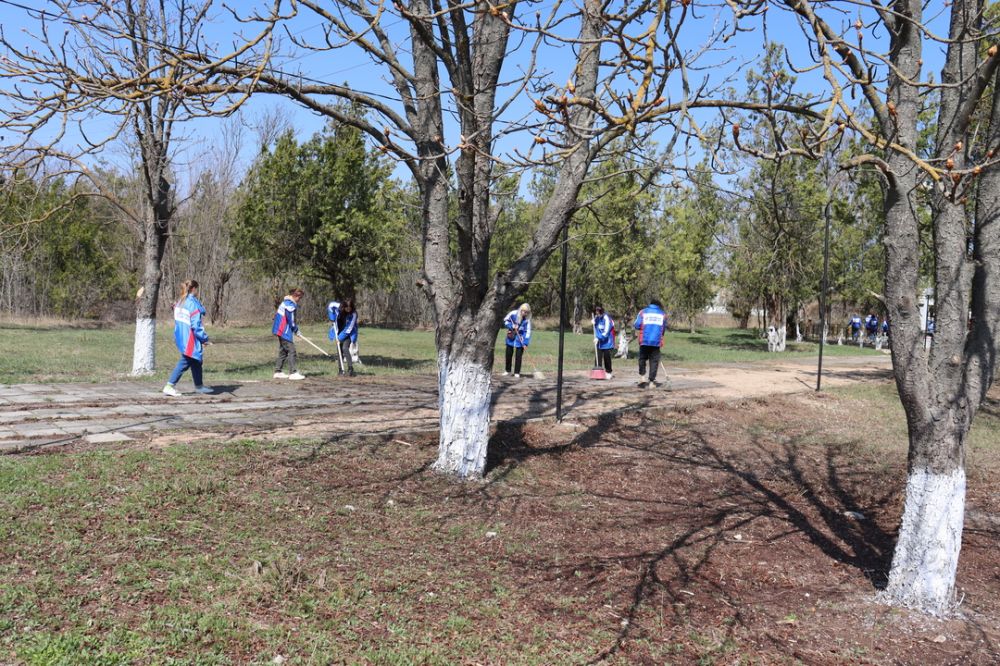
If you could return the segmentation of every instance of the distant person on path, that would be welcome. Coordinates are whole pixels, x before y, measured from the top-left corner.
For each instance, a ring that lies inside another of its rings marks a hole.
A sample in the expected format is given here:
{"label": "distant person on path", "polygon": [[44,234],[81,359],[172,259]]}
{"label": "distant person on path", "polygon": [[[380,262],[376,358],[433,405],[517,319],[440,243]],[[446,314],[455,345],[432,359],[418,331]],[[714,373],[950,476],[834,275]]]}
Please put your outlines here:
{"label": "distant person on path", "polygon": [[[343,301],[337,319],[338,342],[341,352],[341,356],[346,364],[347,368],[346,374],[352,377],[356,374],[353,365],[353,359],[350,348],[357,343],[358,335],[358,316],[353,298],[348,298]],[[344,375],[346,371],[342,367],[339,374]]]}
{"label": "distant person on path", "polygon": [[187,280],[181,284],[178,299],[174,306],[174,339],[181,356],[163,389],[164,394],[175,397],[182,395],[175,387],[184,372],[190,369],[196,392],[212,395],[213,390],[203,385],[203,369],[202,365],[204,345],[209,343],[209,337],[202,324],[202,319],[206,311],[197,297],[199,286],[196,280]]}
{"label": "distant person on path", "polygon": [[[634,327],[638,332],[639,346],[638,367],[640,378],[639,387],[646,388],[651,381],[656,387],[661,385],[656,379],[661,357],[661,349],[667,324],[666,316],[661,302],[653,299],[648,306],[639,312],[634,323]],[[648,383],[646,376],[646,369],[647,361],[649,365]]]}
{"label": "distant person on path", "polygon": [[505,368],[503,376],[511,375],[512,365],[512,359],[514,360],[513,371],[515,379],[520,377],[523,353],[525,348],[529,346],[532,332],[531,321],[531,310],[528,303],[523,303],[519,308],[508,313],[504,320],[504,325],[506,329]]}
{"label": "distant person on path", "polygon": [[615,331],[613,319],[604,311],[603,306],[595,306],[593,324],[594,330],[595,346],[598,352],[598,358],[603,364],[608,379],[612,379],[612,352],[615,347]]}
{"label": "distant person on path", "polygon": [[[299,331],[296,319],[297,306],[305,292],[301,289],[293,288],[277,307],[272,329],[272,334],[278,338],[279,349],[273,377],[277,379],[304,380],[305,376],[297,371],[297,355],[294,342],[294,337]],[[288,373],[283,372],[287,361]]]}

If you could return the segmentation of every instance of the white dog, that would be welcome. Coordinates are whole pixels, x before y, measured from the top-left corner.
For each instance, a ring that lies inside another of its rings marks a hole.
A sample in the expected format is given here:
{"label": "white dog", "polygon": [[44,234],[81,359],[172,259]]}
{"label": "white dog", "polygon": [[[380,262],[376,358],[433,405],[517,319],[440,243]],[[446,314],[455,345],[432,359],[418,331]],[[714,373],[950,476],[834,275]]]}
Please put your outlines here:
{"label": "white dog", "polygon": [[767,330],[768,350],[770,352],[781,352],[785,351],[786,345],[786,328],[783,326],[777,328],[771,325]]}
{"label": "white dog", "polygon": [[628,359],[629,349],[629,344],[630,340],[625,333],[622,333],[619,338],[619,342],[617,352],[614,358],[619,358]]}

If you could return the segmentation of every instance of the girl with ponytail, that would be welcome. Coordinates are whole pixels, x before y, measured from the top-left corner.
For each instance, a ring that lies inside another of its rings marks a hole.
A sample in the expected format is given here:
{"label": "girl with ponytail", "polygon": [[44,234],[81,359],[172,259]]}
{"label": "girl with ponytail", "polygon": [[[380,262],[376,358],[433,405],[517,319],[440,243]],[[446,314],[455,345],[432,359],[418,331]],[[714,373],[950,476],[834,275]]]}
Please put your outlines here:
{"label": "girl with ponytail", "polygon": [[203,346],[209,343],[209,337],[203,326],[202,319],[206,311],[197,297],[199,285],[196,280],[187,280],[181,283],[178,299],[174,306],[174,339],[181,356],[168,381],[163,390],[164,395],[178,396],[182,394],[174,387],[184,372],[190,368],[196,392],[210,394],[214,391],[202,384],[202,374]]}

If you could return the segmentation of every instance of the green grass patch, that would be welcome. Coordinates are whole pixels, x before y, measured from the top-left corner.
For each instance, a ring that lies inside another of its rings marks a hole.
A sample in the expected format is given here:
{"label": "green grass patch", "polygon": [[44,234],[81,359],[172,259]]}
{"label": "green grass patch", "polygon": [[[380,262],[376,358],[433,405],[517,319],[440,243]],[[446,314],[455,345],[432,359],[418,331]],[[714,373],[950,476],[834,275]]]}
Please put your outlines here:
{"label": "green grass patch", "polygon": [[[102,382],[130,379],[134,327],[81,328],[77,326],[0,324],[0,384],[66,382]],[[709,363],[739,363],[815,357],[819,347],[813,343],[790,343],[787,351],[779,356],[767,353],[766,342],[752,331],[733,329],[707,329],[694,333],[669,331],[662,351],[665,364],[690,365]],[[272,373],[277,345],[268,327],[208,327],[214,344],[205,352],[205,377],[208,384],[234,380],[268,379]],[[433,331],[407,331],[362,327],[360,338],[362,373],[381,376],[433,373],[437,364]],[[555,371],[558,354],[558,332],[542,329],[535,332],[524,363],[524,371]],[[593,338],[589,333],[565,336],[565,367],[570,371],[584,371],[594,366]],[[302,371],[311,376],[336,375],[337,363],[301,341],[296,344]],[[157,333],[158,382],[164,380],[178,357],[173,341],[172,323],[160,323]],[[327,327],[323,324],[304,325],[301,332],[334,356],[337,348],[327,339]],[[826,347],[829,356],[874,355],[874,350],[835,345]],[[496,348],[498,364],[503,365],[504,336],[498,336]],[[633,360],[638,346],[633,342],[631,347]]]}

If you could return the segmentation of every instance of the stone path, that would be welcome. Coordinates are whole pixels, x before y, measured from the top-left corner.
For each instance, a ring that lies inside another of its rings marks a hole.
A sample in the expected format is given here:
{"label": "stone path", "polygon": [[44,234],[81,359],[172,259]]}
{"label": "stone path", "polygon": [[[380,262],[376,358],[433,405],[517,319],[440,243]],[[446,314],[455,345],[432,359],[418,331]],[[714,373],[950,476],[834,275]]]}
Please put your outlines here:
{"label": "stone path", "polygon": [[[174,399],[160,394],[161,384],[134,381],[109,384],[43,384],[0,386],[0,452],[15,453],[86,441],[99,444],[140,438],[180,441],[208,437],[306,437],[345,433],[385,434],[432,430],[437,426],[437,390],[434,376],[415,376],[306,379],[302,382],[276,381],[249,381],[218,384],[213,395],[190,393]],[[564,414],[567,419],[588,417],[617,410],[669,407],[688,402],[746,397],[810,390],[815,386],[815,362],[794,361],[677,369],[668,368],[671,389],[638,389],[633,363],[609,381],[591,381],[582,373],[567,375],[564,386]],[[553,418],[556,396],[554,375],[543,380],[495,378],[492,416],[495,421]],[[840,385],[889,375],[887,358],[830,359],[825,385]]]}

